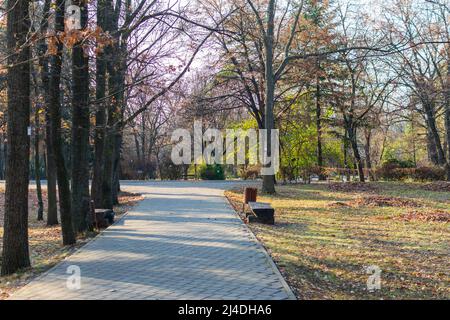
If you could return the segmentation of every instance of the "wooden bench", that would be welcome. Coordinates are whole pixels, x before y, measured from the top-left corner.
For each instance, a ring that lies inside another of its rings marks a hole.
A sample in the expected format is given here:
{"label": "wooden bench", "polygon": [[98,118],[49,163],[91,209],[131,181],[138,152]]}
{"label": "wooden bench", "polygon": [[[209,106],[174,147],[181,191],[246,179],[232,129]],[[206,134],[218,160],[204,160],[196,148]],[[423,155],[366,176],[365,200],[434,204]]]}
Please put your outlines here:
{"label": "wooden bench", "polygon": [[257,200],[257,189],[255,188],[245,188],[244,191],[244,199],[243,203],[242,212],[245,213],[245,207],[246,203],[248,205],[249,202],[256,202]]}
{"label": "wooden bench", "polygon": [[95,211],[93,215],[93,220],[94,226],[98,229],[103,229],[108,227],[114,223],[114,219],[115,213],[110,209],[95,209]]}
{"label": "wooden bench", "polygon": [[261,222],[261,223],[274,225],[275,223],[274,215],[275,211],[273,207],[269,204],[268,203],[254,202],[249,202],[248,205],[252,213],[247,215],[247,221],[250,222]]}
{"label": "wooden bench", "polygon": [[114,223],[114,219],[115,215],[114,211],[110,209],[95,209],[95,207],[93,201],[91,201],[91,205],[90,207],[91,213],[91,217],[93,225],[96,229],[104,229],[108,227]]}

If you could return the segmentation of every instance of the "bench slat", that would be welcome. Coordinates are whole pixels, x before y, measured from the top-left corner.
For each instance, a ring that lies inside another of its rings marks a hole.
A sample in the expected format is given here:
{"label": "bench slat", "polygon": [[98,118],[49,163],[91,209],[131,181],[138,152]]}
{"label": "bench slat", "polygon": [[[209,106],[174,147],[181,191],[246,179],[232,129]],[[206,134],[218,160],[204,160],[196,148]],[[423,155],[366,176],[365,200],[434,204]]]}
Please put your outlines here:
{"label": "bench slat", "polygon": [[265,209],[273,209],[271,205],[269,203],[253,202],[249,202],[248,204],[252,210]]}
{"label": "bench slat", "polygon": [[[254,202],[250,202],[248,203],[249,207],[253,213],[261,222],[269,224],[274,224],[274,213],[275,211],[271,205],[267,203]],[[251,221],[251,218],[247,220]]]}

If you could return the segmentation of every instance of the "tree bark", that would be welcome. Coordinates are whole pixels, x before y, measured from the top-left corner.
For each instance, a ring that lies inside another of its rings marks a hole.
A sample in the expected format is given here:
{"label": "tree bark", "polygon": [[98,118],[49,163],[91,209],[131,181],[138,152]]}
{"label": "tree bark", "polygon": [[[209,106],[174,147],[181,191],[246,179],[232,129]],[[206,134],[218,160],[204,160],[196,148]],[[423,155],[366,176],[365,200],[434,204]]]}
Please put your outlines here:
{"label": "tree bark", "polygon": [[141,116],[141,135],[142,139],[141,148],[142,160],[142,164],[143,176],[144,180],[146,180],[148,176],[147,167],[146,146],[146,133],[145,122],[146,124],[145,118],[146,112],[143,112]]}
{"label": "tree bark", "polygon": [[6,153],[4,152],[6,143],[6,139],[4,136],[4,134],[0,134],[0,179],[3,180],[5,179],[5,171]]}
{"label": "tree bark", "polygon": [[113,176],[114,172],[113,168],[114,156],[115,134],[114,122],[116,110],[114,101],[108,105],[108,121],[106,133],[106,138],[104,151],[103,156],[103,161],[102,194],[102,208],[107,209],[113,209]]}
{"label": "tree bark", "polygon": [[370,179],[374,181],[374,177],[372,173],[372,161],[370,152],[371,148],[372,129],[368,128],[365,135],[366,139],[366,143],[364,147],[365,153],[365,157],[366,167],[368,170]]}
{"label": "tree bark", "polygon": [[47,45],[44,37],[42,36],[48,31],[48,20],[51,1],[50,0],[46,0],[44,5],[43,16],[40,33],[42,39],[39,40],[38,46],[39,64],[40,68],[41,88],[45,103],[45,121],[46,125],[45,127],[46,165],[47,193],[47,226],[58,225],[57,199],[56,192],[57,192],[56,185],[56,165],[54,161],[54,154],[51,142],[50,111],[49,107],[50,103],[49,94],[49,61],[46,55],[47,49]]}
{"label": "tree bark", "polygon": [[353,152],[360,181],[364,183],[365,182],[365,178],[363,162],[360,154],[357,141],[357,137],[356,130],[352,128],[351,128],[347,131],[349,131],[349,137]]}
{"label": "tree bark", "polygon": [[[272,154],[271,132],[274,128],[274,103],[275,87],[276,83],[275,79],[273,63],[274,55],[274,30],[275,0],[270,0],[268,4],[267,13],[268,17],[266,35],[264,40],[265,46],[265,83],[266,87],[265,94],[265,128],[267,132],[266,142],[267,146],[267,156]],[[263,175],[263,184],[262,188],[264,193],[275,194],[275,175]]]}
{"label": "tree bark", "polygon": [[428,126],[427,128],[427,136],[426,134],[427,140],[427,147],[428,157],[432,164],[436,166],[440,165],[439,164],[439,162],[437,154],[437,148],[432,134]]}
{"label": "tree bark", "polygon": [[97,110],[95,114],[95,128],[94,147],[95,149],[93,177],[91,191],[91,197],[95,204],[95,208],[102,208],[103,196],[103,192],[102,188],[103,182],[103,170],[105,146],[105,131],[106,117],[105,104],[102,100],[105,98],[106,86],[105,82],[106,74],[106,67],[103,59],[100,55],[97,55],[96,88],[96,99],[102,101],[96,105]]}
{"label": "tree bark", "polygon": [[122,114],[123,94],[122,90],[124,82],[124,78],[122,76],[122,68],[112,65],[112,58],[108,67],[110,77],[109,88],[115,93],[108,109],[107,140],[105,144],[103,175],[103,208],[107,209],[111,209],[116,202],[118,203],[116,185],[115,180],[118,179],[118,172],[120,157],[122,137],[121,127],[116,124],[121,120]]}
{"label": "tree bark", "polygon": [[444,84],[444,96],[445,118],[445,124],[446,138],[447,150],[446,173],[446,177],[447,181],[450,181],[450,44],[447,44],[446,48],[447,50],[447,75],[446,80]]}
{"label": "tree bark", "polygon": [[348,130],[345,126],[344,131],[345,131],[343,140],[343,144],[344,162],[344,168],[346,172],[346,177],[347,181],[350,181],[350,176],[349,171],[350,167],[348,161],[349,163],[349,159],[348,153],[349,147],[348,140],[349,142],[348,134]]}
{"label": "tree bark", "polygon": [[446,168],[446,177],[447,181],[450,181],[450,99],[446,101],[445,102],[446,106],[445,115],[444,113],[445,118],[446,138],[447,153]]}
{"label": "tree bark", "polygon": [[136,152],[137,162],[140,167],[141,164],[141,158],[140,145],[138,135],[136,132],[133,132],[133,134],[135,145]]}
{"label": "tree bark", "polygon": [[[106,83],[106,67],[105,52],[102,50],[98,50],[96,58],[96,101],[97,99],[95,118],[95,129],[94,146],[95,150],[92,186],[91,187],[91,197],[96,208],[102,208],[103,204],[103,170],[105,146],[105,135],[106,113],[105,109]],[[103,30],[107,30],[106,20],[106,7],[105,0],[99,0],[97,7],[97,23]]]}
{"label": "tree bark", "polygon": [[[127,56],[126,36],[121,37],[121,32],[119,31],[118,20],[114,18],[109,21],[116,40],[109,53],[107,59],[107,69],[109,77],[108,88],[112,98],[108,107],[107,138],[105,147],[104,160],[103,191],[103,200],[104,208],[112,209],[113,205],[118,203],[119,171],[119,167],[122,139],[122,132],[123,128],[121,123],[123,119],[124,107],[125,75],[127,66],[126,62]],[[108,7],[110,12],[109,16],[113,16],[111,3]],[[126,6],[129,11],[129,2]]]}
{"label": "tree bark", "polygon": [[47,193],[47,226],[59,225],[58,219],[57,198],[57,190],[56,185],[57,183],[56,166],[54,158],[55,157],[54,152],[52,145],[50,121],[50,112],[49,108],[46,108],[46,136],[45,140],[46,144],[46,154],[47,158],[46,163]]}
{"label": "tree bark", "polygon": [[3,180],[5,179],[6,169],[6,160],[7,156],[6,152],[7,148],[7,144],[6,133],[4,133],[0,134],[0,179]]}
{"label": "tree bark", "polygon": [[40,169],[40,139],[40,119],[39,121],[40,113],[40,109],[39,104],[36,104],[34,116],[34,149],[35,153],[34,158],[36,189],[38,201],[38,208],[37,221],[44,221],[44,207],[43,202],[41,182]]}
{"label": "tree bark", "polygon": [[[88,228],[88,216],[90,208],[89,183],[89,135],[90,123],[89,100],[89,59],[83,50],[83,40],[74,45],[72,56],[72,75],[73,79],[72,86],[72,122],[71,149],[72,153],[71,160],[72,162],[71,169],[71,206],[72,220],[74,231],[80,233],[85,232]],[[87,8],[87,4],[84,0],[73,1],[73,5],[78,5],[81,10],[81,31],[87,27],[88,15]]]}
{"label": "tree bark", "polygon": [[[50,85],[49,96],[50,101],[49,108],[50,109],[51,137],[52,144],[57,176],[59,201],[63,243],[65,245],[70,245],[75,243],[76,239],[72,224],[71,209],[71,201],[69,181],[62,148],[61,123],[60,87],[62,64],[62,57],[63,45],[58,40],[57,45],[57,54],[51,57]],[[65,14],[64,9],[65,0],[56,0],[55,27],[55,32],[64,32],[64,18]]]}
{"label": "tree bark", "polygon": [[435,112],[435,108],[434,104],[429,102],[424,102],[424,108],[426,113],[426,117],[428,129],[432,144],[433,153],[435,149],[437,160],[437,165],[441,165],[441,166],[446,164],[446,159],[444,151],[442,147],[441,140],[437,127],[436,123]]}
{"label": "tree bark", "polygon": [[28,135],[28,129],[30,122],[30,48],[26,42],[30,26],[29,7],[30,2],[26,0],[7,0],[7,33],[8,67],[7,86],[8,90],[7,99],[8,108],[7,131],[7,139],[8,147],[6,177],[5,198],[5,208],[2,263],[1,274],[6,275],[14,273],[20,269],[30,266],[28,238],[28,201],[29,167],[30,139]]}
{"label": "tree bark", "polygon": [[[319,168],[323,167],[323,161],[322,140],[322,123],[321,119],[322,115],[321,102],[321,92],[319,72],[320,70],[320,64],[321,63],[317,62],[317,66],[316,87],[316,115],[317,137],[317,164]],[[320,179],[320,180],[324,180],[323,174],[322,176],[321,174]]]}
{"label": "tree bark", "polygon": [[113,205],[117,205],[119,204],[118,195],[120,191],[120,159],[122,144],[122,134],[120,130],[116,135],[115,138],[114,152],[113,161],[113,176],[112,191]]}
{"label": "tree bark", "polygon": [[[117,94],[114,94],[108,106],[108,117],[106,133],[106,138],[104,151],[103,166],[102,189],[102,208],[108,209],[112,209],[114,204],[113,193],[114,171],[114,164],[116,140],[116,132],[117,128],[115,126],[118,119],[119,110],[117,109],[118,103]],[[116,66],[112,66],[112,59],[108,59],[109,83],[110,92],[117,92],[117,79]]]}

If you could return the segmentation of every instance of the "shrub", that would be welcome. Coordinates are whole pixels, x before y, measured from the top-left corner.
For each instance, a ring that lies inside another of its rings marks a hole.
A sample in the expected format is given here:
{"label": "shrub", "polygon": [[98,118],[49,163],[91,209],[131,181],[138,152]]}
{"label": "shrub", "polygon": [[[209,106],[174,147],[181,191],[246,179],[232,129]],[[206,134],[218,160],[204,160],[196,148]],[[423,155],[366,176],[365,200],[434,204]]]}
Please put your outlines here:
{"label": "shrub", "polygon": [[383,167],[390,168],[415,168],[415,165],[413,161],[409,160],[404,160],[394,159],[392,158],[387,160],[383,163]]}
{"label": "shrub", "polygon": [[159,177],[163,180],[179,180],[183,178],[184,173],[184,169],[182,166],[178,166],[171,163],[165,163],[162,165],[160,165],[160,173],[161,177]]}
{"label": "shrub", "polygon": [[326,168],[318,166],[314,166],[310,168],[309,169],[309,173],[312,175],[316,175],[320,177],[327,177]]}
{"label": "shrub", "polygon": [[206,180],[225,180],[225,178],[224,171],[222,166],[218,164],[213,164],[215,165],[202,165],[199,170],[201,179]]}
{"label": "shrub", "polygon": [[436,167],[420,167],[416,169],[415,169],[412,176],[413,179],[421,181],[436,181],[445,180],[446,174],[446,173],[444,168]]}
{"label": "shrub", "polygon": [[376,171],[377,177],[378,177],[384,180],[393,181],[399,181],[407,179],[410,179],[418,181],[437,181],[444,180],[446,173],[444,169],[439,167],[427,167],[411,168],[407,168],[393,167],[391,163],[388,165],[384,165]]}
{"label": "shrub", "polygon": [[173,164],[170,154],[168,150],[165,150],[161,152],[160,157],[159,167],[160,171],[160,178],[163,180],[178,180],[182,179],[185,171],[185,166],[177,165]]}
{"label": "shrub", "polygon": [[381,178],[381,179],[390,181],[391,180],[403,180],[411,177],[412,173],[413,173],[414,167],[413,163],[409,161],[404,161],[396,159],[389,159],[383,163],[382,167],[376,170],[376,174],[377,178]]}
{"label": "shrub", "polygon": [[239,173],[240,177],[245,180],[252,179],[257,179],[260,175],[260,167],[258,166],[251,166],[247,167],[242,167]]}

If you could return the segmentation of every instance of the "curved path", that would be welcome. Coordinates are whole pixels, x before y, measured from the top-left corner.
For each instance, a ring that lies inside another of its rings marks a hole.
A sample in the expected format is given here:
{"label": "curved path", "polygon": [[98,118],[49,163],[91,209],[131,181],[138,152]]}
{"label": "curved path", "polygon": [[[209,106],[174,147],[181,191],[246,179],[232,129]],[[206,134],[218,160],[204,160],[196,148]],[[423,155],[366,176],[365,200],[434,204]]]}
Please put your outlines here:
{"label": "curved path", "polygon": [[[292,293],[266,252],[237,216],[222,194],[224,190],[239,182],[123,182],[122,186],[125,191],[142,193],[145,198],[122,219],[74,254],[14,294],[11,299],[224,299],[228,300],[239,299],[267,300],[272,299],[294,299]],[[76,279],[67,272],[79,269],[81,275],[78,289]],[[67,283],[75,285],[68,289]]]}

